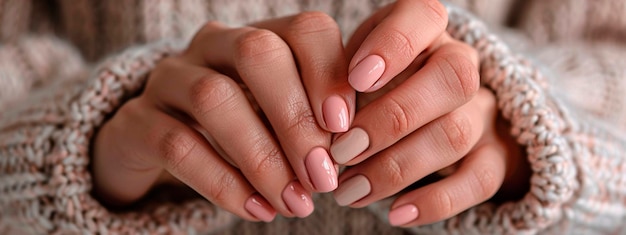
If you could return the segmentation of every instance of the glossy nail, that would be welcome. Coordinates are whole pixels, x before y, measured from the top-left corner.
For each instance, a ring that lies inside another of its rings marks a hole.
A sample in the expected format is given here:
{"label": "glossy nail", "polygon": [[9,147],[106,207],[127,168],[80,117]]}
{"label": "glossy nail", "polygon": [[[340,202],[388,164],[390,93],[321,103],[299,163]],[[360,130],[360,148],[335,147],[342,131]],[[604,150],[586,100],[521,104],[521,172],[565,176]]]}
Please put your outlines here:
{"label": "glossy nail", "polygon": [[244,208],[251,214],[260,220],[266,222],[271,222],[275,218],[276,212],[274,209],[264,198],[257,194],[254,194],[247,199],[245,203]]}
{"label": "glossy nail", "polygon": [[359,128],[354,128],[339,138],[331,145],[330,150],[332,156],[335,161],[340,164],[344,164],[359,155],[369,147],[369,137],[363,129]]}
{"label": "glossy nail", "polygon": [[371,190],[371,186],[369,180],[363,175],[357,175],[347,180],[340,185],[334,193],[333,195],[337,203],[341,206],[346,206],[351,204],[355,202],[368,195]]}
{"label": "glossy nail", "polygon": [[316,147],[310,151],[305,160],[305,164],[311,180],[315,189],[319,192],[328,192],[332,191],[338,187],[337,178],[337,173],[334,165],[327,152],[324,148],[320,147]]}
{"label": "glossy nail", "polygon": [[381,56],[375,55],[369,55],[362,60],[350,73],[348,78],[349,82],[354,89],[360,92],[366,91],[370,88],[379,80],[385,69],[385,62]]}
{"label": "glossy nail", "polygon": [[388,216],[389,220],[389,223],[393,226],[397,226],[404,225],[411,222],[416,219],[417,219],[418,215],[418,210],[416,206],[412,204],[407,204],[402,206],[401,206],[394,209],[390,211]]}
{"label": "glossy nail", "polygon": [[282,196],[284,201],[294,215],[303,218],[311,214],[314,208],[312,200],[309,194],[298,181],[294,181],[289,183],[282,193]]}
{"label": "glossy nail", "polygon": [[343,98],[337,95],[334,95],[327,98],[322,105],[322,109],[324,120],[328,129],[333,132],[344,132],[348,130],[349,124],[349,117],[347,105]]}

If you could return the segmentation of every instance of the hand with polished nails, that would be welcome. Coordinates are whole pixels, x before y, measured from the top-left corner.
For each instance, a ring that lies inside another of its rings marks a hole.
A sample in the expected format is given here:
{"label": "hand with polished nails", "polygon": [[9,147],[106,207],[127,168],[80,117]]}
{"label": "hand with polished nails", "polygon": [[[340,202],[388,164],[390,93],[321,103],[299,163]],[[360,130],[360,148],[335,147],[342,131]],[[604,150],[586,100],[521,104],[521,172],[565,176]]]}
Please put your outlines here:
{"label": "hand with polished nails", "polygon": [[[389,222],[397,226],[411,226],[433,223],[453,216],[472,206],[490,199],[499,190],[505,181],[512,182],[518,179],[528,179],[523,157],[513,140],[506,139],[506,135],[498,135],[499,128],[495,128],[496,112],[494,95],[479,86],[478,53],[470,46],[453,39],[445,30],[447,23],[446,8],[437,0],[400,0],[381,9],[368,19],[357,29],[346,47],[348,58],[352,59],[349,65],[349,82],[355,90],[362,92],[357,97],[358,109],[350,130],[338,136],[330,148],[331,155],[337,163],[351,166],[344,171],[339,178],[339,187],[333,194],[339,205],[362,207],[396,194],[404,189],[409,190],[397,198],[390,209]],[[427,176],[457,163],[458,169],[441,180],[416,189],[406,188]],[[513,194],[522,187],[502,190]]]}
{"label": "hand with polished nails", "polygon": [[231,28],[216,22],[207,23],[196,35],[183,54],[165,59],[151,72],[142,94],[124,104],[96,135],[93,164],[95,192],[109,204],[126,205],[139,199],[155,185],[176,180],[184,183],[215,204],[247,220],[272,221],[278,212],[285,216],[306,217],[313,211],[312,192],[328,192],[337,188],[337,174],[335,165],[328,153],[332,132],[346,132],[353,118],[355,107],[355,93],[347,81],[347,64],[339,28],[331,17],[317,12],[308,12],[292,16],[264,21],[240,28]]}

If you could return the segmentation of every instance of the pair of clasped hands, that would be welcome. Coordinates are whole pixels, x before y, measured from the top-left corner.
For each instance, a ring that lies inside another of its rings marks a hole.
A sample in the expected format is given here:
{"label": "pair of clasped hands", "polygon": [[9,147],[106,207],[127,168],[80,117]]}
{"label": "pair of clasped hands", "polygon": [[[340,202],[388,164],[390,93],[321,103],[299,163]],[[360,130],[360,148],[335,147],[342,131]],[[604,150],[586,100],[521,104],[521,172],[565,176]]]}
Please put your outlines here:
{"label": "pair of clasped hands", "polygon": [[[478,56],[471,47],[453,39],[446,33],[447,15],[445,7],[435,0],[405,0],[383,7],[360,26],[344,48],[339,28],[332,18],[322,13],[312,12],[263,21],[239,28],[231,28],[216,22],[207,23],[196,35],[187,49],[180,55],[165,59],[153,70],[141,95],[125,103],[97,134],[93,162],[96,193],[109,204],[126,205],[139,199],[154,186],[174,179],[187,185],[216,205],[247,220],[272,222],[277,213],[287,217],[307,217],[314,209],[311,193],[332,192],[338,204],[343,206],[362,207],[396,194],[426,176],[452,165],[456,169],[439,181],[400,194],[390,208],[389,221],[394,226],[412,226],[433,223],[450,217],[491,198],[509,178],[510,156],[506,142],[497,134],[495,99],[489,91],[479,88]],[[339,174],[338,165],[350,166]]]}

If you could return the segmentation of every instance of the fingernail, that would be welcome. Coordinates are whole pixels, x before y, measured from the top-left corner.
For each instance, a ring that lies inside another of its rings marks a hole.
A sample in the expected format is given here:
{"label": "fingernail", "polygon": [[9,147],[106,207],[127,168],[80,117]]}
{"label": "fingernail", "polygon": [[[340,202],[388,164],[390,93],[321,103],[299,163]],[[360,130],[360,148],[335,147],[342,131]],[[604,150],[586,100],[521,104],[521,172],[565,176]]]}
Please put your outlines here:
{"label": "fingernail", "polygon": [[368,148],[369,144],[369,138],[367,134],[363,129],[359,128],[354,128],[337,139],[330,147],[330,151],[333,158],[338,164],[343,164],[351,160],[360,154]]}
{"label": "fingernail", "polygon": [[322,109],[324,120],[328,129],[333,132],[344,132],[348,130],[349,125],[349,121],[348,110],[347,105],[343,98],[337,95],[329,96],[323,103]]}
{"label": "fingernail", "polygon": [[287,186],[282,193],[282,196],[284,201],[294,215],[303,218],[309,215],[313,212],[313,203],[311,197],[307,194],[309,194],[298,181],[294,181],[287,185]]}
{"label": "fingernail", "polygon": [[338,187],[337,178],[337,174],[333,163],[325,149],[320,147],[316,147],[310,151],[305,160],[305,164],[313,185],[318,192],[328,192],[332,191]]}
{"label": "fingernail", "polygon": [[385,62],[383,58],[377,55],[369,55],[358,64],[350,73],[348,78],[349,82],[356,91],[362,92],[367,90],[373,86],[379,79],[383,73],[385,69]]}
{"label": "fingernail", "polygon": [[244,207],[248,212],[260,220],[267,222],[271,222],[275,218],[276,212],[270,204],[264,198],[257,194],[254,194],[246,200]]}
{"label": "fingernail", "polygon": [[418,217],[418,210],[416,206],[411,204],[408,204],[401,206],[390,211],[388,216],[389,220],[389,223],[393,226],[397,226],[404,225],[414,220]]}
{"label": "fingernail", "polygon": [[353,177],[342,183],[334,193],[333,195],[337,203],[341,206],[346,206],[351,204],[366,196],[370,193],[371,189],[370,183],[366,177],[362,175],[358,175]]}

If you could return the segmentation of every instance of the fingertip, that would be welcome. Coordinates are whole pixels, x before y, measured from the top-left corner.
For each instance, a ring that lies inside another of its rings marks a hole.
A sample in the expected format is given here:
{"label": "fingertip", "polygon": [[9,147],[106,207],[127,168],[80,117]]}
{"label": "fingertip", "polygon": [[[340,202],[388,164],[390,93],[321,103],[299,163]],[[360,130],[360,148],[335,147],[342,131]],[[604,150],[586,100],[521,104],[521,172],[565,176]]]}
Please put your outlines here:
{"label": "fingertip", "polygon": [[348,130],[350,123],[350,117],[347,102],[343,98],[338,95],[332,95],[326,99],[322,105],[322,110],[324,121],[328,130],[332,132],[337,133],[345,132]]}
{"label": "fingertip", "polygon": [[368,148],[370,144],[370,140],[369,136],[366,131],[361,128],[354,128],[348,132],[340,137],[336,139],[330,148],[331,155],[335,161],[339,164],[343,164],[347,163],[358,156],[362,153]]}
{"label": "fingertip", "polygon": [[363,175],[356,175],[346,180],[334,191],[333,196],[338,205],[343,206],[348,206],[356,202],[370,194],[372,189],[371,184],[367,177]]}
{"label": "fingertip", "polygon": [[246,200],[244,207],[249,213],[258,219],[265,222],[271,222],[275,217],[277,213],[275,209],[270,205],[268,201],[261,196],[259,194],[255,193]]}
{"label": "fingertip", "polygon": [[297,181],[293,181],[287,185],[283,191],[282,196],[285,203],[291,212],[296,216],[302,218],[306,217],[312,213],[314,209],[314,205],[311,197],[309,192],[305,190],[301,184]]}
{"label": "fingertip", "polygon": [[310,178],[315,191],[320,192],[329,192],[335,190],[338,186],[338,182],[337,171],[329,155],[325,149],[321,147],[316,147],[308,154],[305,160],[305,164]]}
{"label": "fingertip", "polygon": [[415,205],[411,204],[407,204],[400,206],[393,209],[389,212],[388,217],[390,225],[395,226],[401,226],[406,225],[412,222],[417,219],[419,215],[419,211],[417,207]]}
{"label": "fingertip", "polygon": [[367,91],[375,85],[385,71],[386,64],[384,60],[381,56],[377,55],[369,55],[359,62],[351,71],[348,76],[348,80],[351,86],[356,90],[360,92]]}

